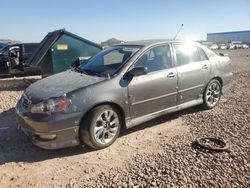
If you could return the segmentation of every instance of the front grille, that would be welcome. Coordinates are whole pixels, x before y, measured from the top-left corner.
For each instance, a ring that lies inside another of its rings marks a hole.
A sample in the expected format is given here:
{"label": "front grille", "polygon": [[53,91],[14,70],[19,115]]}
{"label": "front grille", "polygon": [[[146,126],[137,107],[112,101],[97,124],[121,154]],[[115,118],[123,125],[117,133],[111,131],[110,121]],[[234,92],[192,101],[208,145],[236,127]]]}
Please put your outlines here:
{"label": "front grille", "polygon": [[31,103],[31,102],[25,95],[22,97],[22,101],[21,101],[24,108],[27,109],[28,109]]}

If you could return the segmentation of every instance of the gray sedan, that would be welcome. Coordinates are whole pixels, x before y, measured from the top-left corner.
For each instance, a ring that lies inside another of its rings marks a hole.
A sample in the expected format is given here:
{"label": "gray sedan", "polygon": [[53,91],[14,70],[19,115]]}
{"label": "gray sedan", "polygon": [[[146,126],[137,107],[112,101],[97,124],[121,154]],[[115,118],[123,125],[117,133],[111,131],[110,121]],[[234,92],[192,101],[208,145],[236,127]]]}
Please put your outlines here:
{"label": "gray sedan", "polygon": [[198,105],[202,105],[206,109],[211,109],[217,105],[223,92],[228,88],[232,76],[230,59],[226,56],[218,55],[207,48],[195,42],[160,40],[146,40],[126,43],[112,47],[102,51],[81,65],[61,73],[43,79],[29,86],[24,92],[16,107],[19,126],[35,145],[48,149],[55,149],[84,144],[97,149],[101,149],[111,145],[119,135],[121,128],[130,128],[161,115]]}

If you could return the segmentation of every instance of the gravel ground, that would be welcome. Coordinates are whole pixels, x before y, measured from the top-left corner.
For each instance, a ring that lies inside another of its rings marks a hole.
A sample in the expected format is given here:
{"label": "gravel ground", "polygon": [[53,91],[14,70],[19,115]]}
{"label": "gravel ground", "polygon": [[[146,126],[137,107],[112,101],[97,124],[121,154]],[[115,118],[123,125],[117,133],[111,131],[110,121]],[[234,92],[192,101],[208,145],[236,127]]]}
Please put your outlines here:
{"label": "gravel ground", "polygon": [[[14,106],[27,84],[23,82],[23,78],[0,79],[0,124],[0,128],[9,126],[9,130],[0,131],[0,187],[126,187],[238,187],[250,187],[250,108],[250,50],[229,50],[224,52],[228,53],[232,61],[234,76],[230,89],[222,98],[219,105],[214,109],[205,111],[198,107],[192,108],[156,119],[124,133],[112,146],[104,150],[96,151],[79,147],[56,151],[46,151],[32,146],[20,132],[16,130]],[[224,138],[230,145],[230,150],[226,152],[211,152],[199,149],[194,142],[196,138],[201,136],[214,136]],[[36,80],[40,77],[28,77],[32,80]]]}

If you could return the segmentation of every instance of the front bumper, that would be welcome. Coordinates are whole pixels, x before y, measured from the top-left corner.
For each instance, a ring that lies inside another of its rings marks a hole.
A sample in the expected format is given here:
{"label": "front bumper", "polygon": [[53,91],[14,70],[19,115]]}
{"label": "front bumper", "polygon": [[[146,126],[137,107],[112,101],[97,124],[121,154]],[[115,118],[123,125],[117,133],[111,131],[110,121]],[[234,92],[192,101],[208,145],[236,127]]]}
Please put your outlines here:
{"label": "front bumper", "polygon": [[72,113],[56,113],[52,115],[38,114],[32,114],[28,112],[24,109],[19,102],[16,107],[16,112],[17,116],[18,126],[31,140],[33,144],[39,147],[46,149],[57,149],[69,147],[79,145],[79,126],[82,115],[83,114],[78,112]]}

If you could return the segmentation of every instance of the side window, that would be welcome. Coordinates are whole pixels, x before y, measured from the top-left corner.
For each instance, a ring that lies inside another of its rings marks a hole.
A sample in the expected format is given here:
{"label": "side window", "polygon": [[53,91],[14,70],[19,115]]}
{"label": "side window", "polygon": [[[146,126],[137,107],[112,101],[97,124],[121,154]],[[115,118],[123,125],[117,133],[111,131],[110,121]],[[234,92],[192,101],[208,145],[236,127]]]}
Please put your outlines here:
{"label": "side window", "polygon": [[182,44],[174,44],[173,46],[175,50],[176,56],[177,65],[183,65],[187,64],[191,62],[197,62],[202,61],[201,58],[201,56],[196,45],[195,44],[191,44],[186,43]]}
{"label": "side window", "polygon": [[155,47],[144,53],[140,59],[136,62],[134,66],[137,67],[141,66],[146,67],[147,67],[148,71],[148,72],[152,72],[161,70],[169,68],[173,67],[172,66],[171,54],[169,45],[163,45],[165,46],[161,46]]}
{"label": "side window", "polygon": [[199,55],[200,53],[201,61],[209,60],[208,59],[208,57],[204,51],[204,50],[198,47]]}
{"label": "side window", "polygon": [[153,50],[149,50],[151,51],[148,51],[148,60],[153,60],[155,57],[154,51]]}

